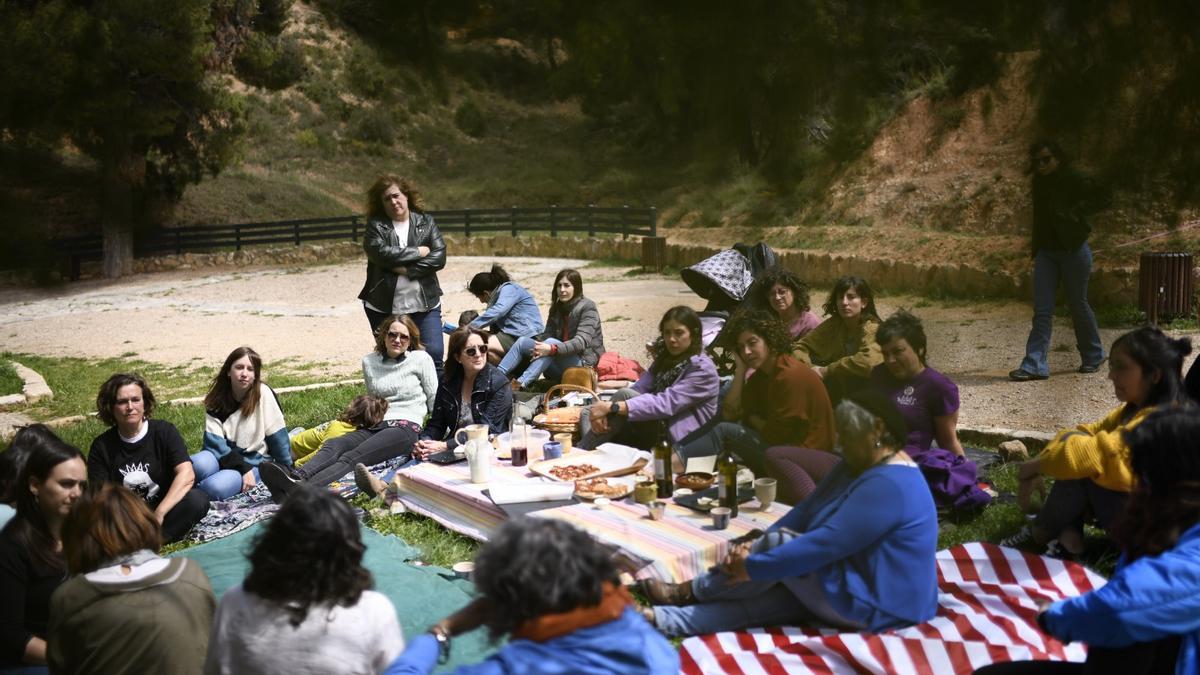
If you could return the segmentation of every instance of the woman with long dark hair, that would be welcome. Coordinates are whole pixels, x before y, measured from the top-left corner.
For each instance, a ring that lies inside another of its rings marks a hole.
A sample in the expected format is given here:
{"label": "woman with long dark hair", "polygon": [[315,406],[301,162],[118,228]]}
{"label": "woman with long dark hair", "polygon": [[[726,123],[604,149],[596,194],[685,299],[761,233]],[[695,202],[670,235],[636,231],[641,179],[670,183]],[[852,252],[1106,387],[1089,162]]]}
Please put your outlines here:
{"label": "woman with long dark hair", "polygon": [[1021,464],[1018,473],[1018,500],[1023,510],[1029,510],[1033,493],[1041,490],[1043,474],[1056,479],[1034,522],[1000,543],[1007,546],[1024,546],[1032,543],[1047,546],[1047,555],[1070,557],[1084,552],[1083,525],[1093,518],[1109,533],[1125,506],[1133,482],[1125,433],[1140,424],[1156,408],[1180,404],[1187,399],[1181,373],[1183,359],[1192,349],[1187,338],[1171,339],[1156,327],[1147,326],[1125,333],[1114,342],[1110,351],[1109,374],[1116,398],[1121,404],[1100,421],[1060,431],[1038,457]]}
{"label": "woman with long dark hair", "polygon": [[423,422],[433,407],[437,385],[437,378],[431,358],[423,349],[422,335],[414,322],[407,316],[390,315],[381,322],[376,332],[375,350],[361,359],[367,393],[387,399],[388,405],[382,422],[368,429],[359,429],[324,443],[308,462],[296,470],[284,463],[267,462],[262,466],[263,479],[276,502],[282,502],[295,487],[305,482],[318,486],[327,485],[351,472],[356,464],[373,465],[393,458],[410,456],[421,431]]}
{"label": "woman with long dark hair", "polygon": [[1086,663],[1034,661],[997,664],[975,671],[989,675],[1118,673],[1122,675],[1200,673],[1200,410],[1193,404],[1161,406],[1135,428],[1124,433],[1134,485],[1123,515],[1117,519],[1113,533],[1122,553],[1113,576],[1100,589],[1042,607],[1037,619],[1041,630],[1063,642],[1087,642]]}
{"label": "woman with long dark hair", "polygon": [[474,580],[479,598],[414,638],[406,651],[385,671],[385,675],[422,675],[434,672],[441,656],[449,655],[454,637],[484,626],[493,640],[508,637],[506,644],[482,663],[460,667],[457,673],[563,673],[668,675],[679,671],[679,658],[675,649],[637,614],[635,602],[620,582],[611,554],[589,534],[565,522],[531,517],[512,519],[501,525],[476,556]]}
{"label": "woman with long dark hair", "polygon": [[610,402],[600,402],[588,407],[581,416],[581,447],[590,449],[608,440],[647,449],[658,440],[660,422],[665,422],[669,443],[682,444],[707,428],[716,415],[719,380],[715,365],[703,350],[701,320],[692,308],[681,305],[667,309],[659,323],[660,340],[652,346],[653,361],[650,367],[631,387],[616,391]]}
{"label": "woman with long dark hair", "polygon": [[269,675],[296,672],[337,674],[380,673],[403,648],[403,638],[394,607],[387,597],[373,590],[373,576],[362,564],[365,551],[358,523],[349,504],[323,488],[304,486],[297,489],[265,527],[248,555],[252,567],[244,582],[229,589],[221,599],[214,622],[205,667],[205,673]]}
{"label": "woman with long dark hair", "polygon": [[491,334],[488,343],[488,361],[496,365],[521,337],[534,336],[542,332],[544,327],[536,301],[527,289],[511,280],[507,272],[498,264],[493,264],[490,271],[477,273],[470,281],[468,289],[478,300],[486,304],[484,311],[469,322],[469,327],[482,330],[487,329]]}
{"label": "woman with long dark hair", "polygon": [[195,485],[195,473],[184,440],[176,427],[171,422],[151,418],[155,408],[155,398],[147,382],[140,375],[120,373],[111,376],[101,387],[96,400],[97,416],[111,428],[93,440],[87,459],[89,480],[94,487],[108,482],[123,485],[137,494],[153,508],[166,542],[174,542],[184,537],[208,512],[209,495]]}
{"label": "woman with long dark hair", "polygon": [[875,336],[880,320],[875,304],[875,294],[866,280],[856,276],[846,276],[837,280],[823,307],[828,318],[794,345],[793,355],[798,359],[813,366],[815,372],[824,382],[831,400],[834,405],[848,393],[865,385],[872,369],[883,361]]}
{"label": "woman with long dark hair", "polygon": [[16,516],[0,532],[0,613],[0,672],[29,672],[20,669],[45,665],[51,595],[66,579],[66,567],[62,552],[62,526],[74,503],[83,494],[87,481],[86,463],[80,451],[53,435],[32,446],[18,479]]}
{"label": "woman with long dark hair", "polygon": [[439,378],[442,368],[443,344],[440,332],[442,328],[441,300],[442,292],[437,275],[446,265],[446,245],[433,217],[426,213],[422,196],[410,179],[386,173],[378,177],[366,193],[367,225],[362,242],[368,261],[366,281],[358,296],[362,300],[371,330],[375,332],[383,319],[390,315],[408,315],[426,339],[426,348]]}
{"label": "woman with long dark hair", "polygon": [[202,449],[191,457],[197,485],[214,500],[223,500],[250,489],[258,483],[260,466],[268,456],[281,463],[291,464],[290,442],[282,410],[274,390],[262,381],[262,359],[251,347],[243,346],[232,351],[214,377],[204,401],[206,415]]}
{"label": "woman with long dark hair", "polygon": [[0,530],[16,515],[16,506],[21,489],[19,478],[29,455],[35,446],[43,446],[59,439],[47,425],[39,423],[35,423],[18,428],[11,440],[8,449],[0,453]]}
{"label": "woman with long dark hair", "polygon": [[106,482],[93,494],[81,498],[63,524],[63,550],[71,577],[52,596],[48,661],[54,672],[124,674],[156,673],[201,674],[216,604],[208,577],[197,563],[185,557],[164,558],[156,554],[162,541],[158,518],[138,495],[119,485]]}
{"label": "woman with long dark hair", "polygon": [[583,285],[580,273],[573,269],[563,269],[556,276],[552,292],[552,300],[545,325],[546,331],[537,337],[524,337],[517,340],[501,361],[498,367],[508,377],[513,377],[519,365],[528,359],[533,360],[515,382],[518,387],[528,387],[544,373],[552,380],[559,380],[566,368],[583,365],[594,368],[604,350],[602,327],[597,307],[593,301],[583,296]]}

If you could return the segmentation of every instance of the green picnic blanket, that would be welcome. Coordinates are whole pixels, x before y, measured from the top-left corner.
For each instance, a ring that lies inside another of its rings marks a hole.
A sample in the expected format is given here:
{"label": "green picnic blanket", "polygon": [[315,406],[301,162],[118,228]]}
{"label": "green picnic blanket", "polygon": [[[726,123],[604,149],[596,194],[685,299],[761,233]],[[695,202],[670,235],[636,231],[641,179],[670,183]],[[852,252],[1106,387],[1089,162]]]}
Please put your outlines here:
{"label": "green picnic blanket", "polygon": [[[418,635],[431,625],[469,602],[472,596],[472,585],[467,581],[455,579],[451,571],[431,566],[414,566],[404,562],[418,557],[419,551],[397,537],[382,535],[372,529],[361,527],[362,537],[367,549],[364,563],[374,576],[375,589],[387,596],[395,607],[406,639]],[[267,525],[264,521],[231,536],[183,550],[170,555],[190,557],[200,564],[208,576],[218,600],[230,587],[243,581],[249,567],[246,555],[257,533]],[[485,631],[481,630],[454,639],[451,659],[446,668],[482,661],[496,649],[487,642]]]}

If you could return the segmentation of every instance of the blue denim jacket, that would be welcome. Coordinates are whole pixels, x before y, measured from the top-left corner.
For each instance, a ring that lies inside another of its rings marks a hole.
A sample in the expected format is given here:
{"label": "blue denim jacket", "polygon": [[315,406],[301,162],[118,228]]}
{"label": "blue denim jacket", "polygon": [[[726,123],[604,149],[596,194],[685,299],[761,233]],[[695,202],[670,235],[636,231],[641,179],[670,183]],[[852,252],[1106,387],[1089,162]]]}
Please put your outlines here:
{"label": "blue denim jacket", "polygon": [[536,301],[526,289],[512,282],[505,282],[495,289],[488,307],[469,325],[481,329],[491,327],[493,332],[503,332],[515,337],[533,336],[543,331],[544,327]]}

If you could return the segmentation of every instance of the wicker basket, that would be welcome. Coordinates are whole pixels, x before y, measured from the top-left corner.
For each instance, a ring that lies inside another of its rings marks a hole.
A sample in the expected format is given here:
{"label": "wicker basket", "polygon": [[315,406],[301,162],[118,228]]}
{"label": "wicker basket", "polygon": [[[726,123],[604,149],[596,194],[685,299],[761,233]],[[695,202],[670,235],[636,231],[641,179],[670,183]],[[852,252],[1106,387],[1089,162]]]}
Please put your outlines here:
{"label": "wicker basket", "polygon": [[595,400],[599,400],[597,393],[588,387],[570,384],[558,384],[551,387],[545,394],[539,407],[539,413],[531,420],[534,426],[548,431],[553,434],[558,433],[571,433],[578,437],[578,417],[569,422],[546,422],[547,405],[550,401],[569,392],[576,391],[592,395]]}

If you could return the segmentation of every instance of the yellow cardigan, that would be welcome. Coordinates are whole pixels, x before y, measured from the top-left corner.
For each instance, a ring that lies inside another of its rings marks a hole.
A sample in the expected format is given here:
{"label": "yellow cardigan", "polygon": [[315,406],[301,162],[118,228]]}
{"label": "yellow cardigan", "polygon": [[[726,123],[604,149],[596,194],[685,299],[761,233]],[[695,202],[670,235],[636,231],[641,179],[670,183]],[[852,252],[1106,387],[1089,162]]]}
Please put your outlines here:
{"label": "yellow cardigan", "polygon": [[883,362],[881,350],[874,340],[879,324],[877,320],[866,318],[851,330],[839,317],[831,316],[793,345],[793,356],[809,365],[825,365],[827,375],[867,378],[873,368]]}
{"label": "yellow cardigan", "polygon": [[291,437],[291,450],[296,465],[300,466],[307,462],[323,443],[356,430],[356,427],[340,420],[333,420],[302,432]]}
{"label": "yellow cardigan", "polygon": [[1132,473],[1128,449],[1121,434],[1140,423],[1155,408],[1151,405],[1140,409],[1128,420],[1122,421],[1123,405],[1113,410],[1099,422],[1080,425],[1073,429],[1063,429],[1045,448],[1039,456],[1041,472],[1056,479],[1090,479],[1100,486],[1114,491],[1129,492],[1132,486]]}

